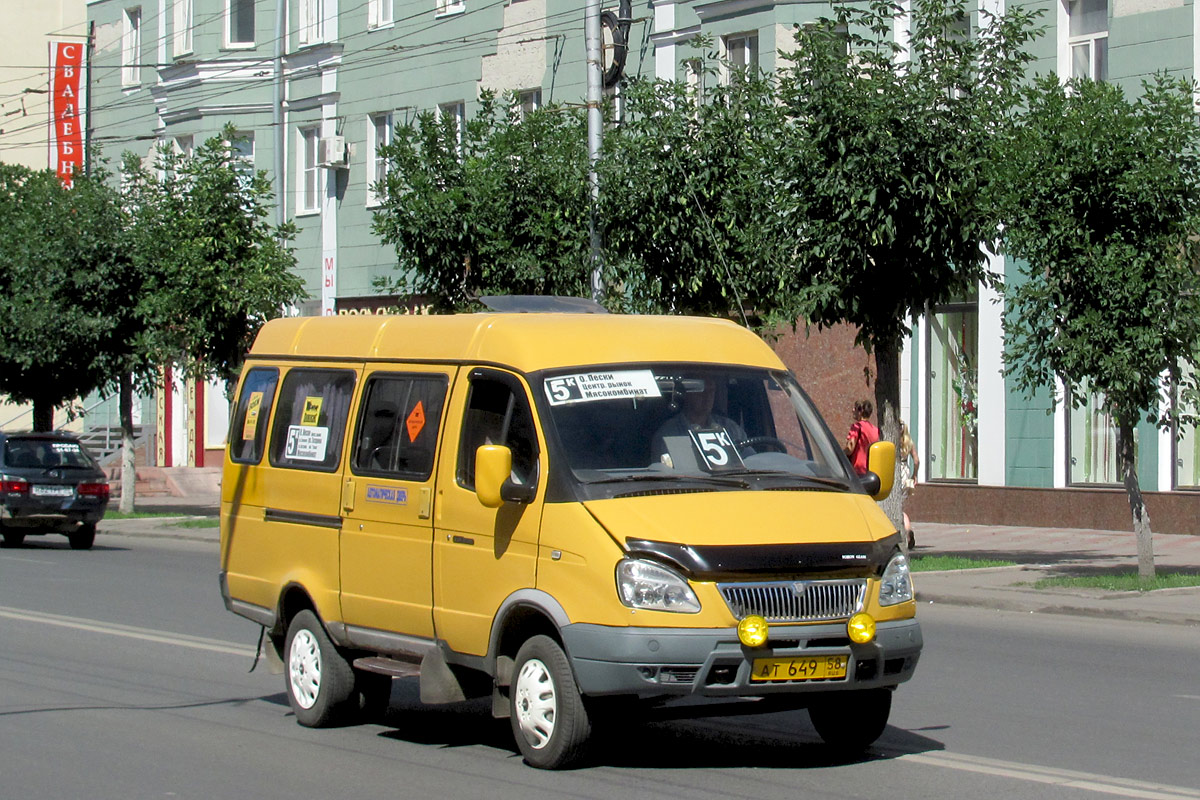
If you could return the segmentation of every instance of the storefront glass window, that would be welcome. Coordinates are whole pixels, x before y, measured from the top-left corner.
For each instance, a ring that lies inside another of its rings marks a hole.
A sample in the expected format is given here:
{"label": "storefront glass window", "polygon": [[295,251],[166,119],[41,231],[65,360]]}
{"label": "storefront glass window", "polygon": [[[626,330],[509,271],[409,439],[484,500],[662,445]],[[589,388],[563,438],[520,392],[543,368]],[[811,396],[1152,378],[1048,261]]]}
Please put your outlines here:
{"label": "storefront glass window", "polygon": [[931,317],[929,353],[929,400],[928,477],[932,480],[977,480],[978,362],[978,305],[972,297],[969,302],[951,304],[937,307]]}
{"label": "storefront glass window", "polygon": [[[1121,483],[1117,465],[1117,426],[1106,406],[1104,393],[1097,391],[1085,391],[1085,400],[1080,406],[1068,408],[1070,432],[1069,450],[1070,484],[1112,484]],[[1135,428],[1135,450],[1137,442],[1137,433]]]}

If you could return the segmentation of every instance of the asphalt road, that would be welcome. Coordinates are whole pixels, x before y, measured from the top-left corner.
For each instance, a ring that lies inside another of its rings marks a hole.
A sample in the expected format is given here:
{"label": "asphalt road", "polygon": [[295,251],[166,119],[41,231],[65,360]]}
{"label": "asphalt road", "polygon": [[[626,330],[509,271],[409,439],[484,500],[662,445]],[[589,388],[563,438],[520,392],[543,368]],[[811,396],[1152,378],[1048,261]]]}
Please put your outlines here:
{"label": "asphalt road", "polygon": [[1200,715],[1200,631],[1189,627],[931,606],[921,608],[927,646],[916,678],[898,691],[889,729],[867,758],[849,763],[831,761],[802,712],[633,722],[598,755],[597,765],[563,774],[528,769],[515,754],[506,722],[491,720],[485,703],[423,708],[410,681],[396,681],[387,724],[317,731],[296,726],[282,692],[282,676],[248,672],[258,628],[224,610],[217,592],[214,544],[106,536],[89,552],[72,552],[61,537],[31,540],[25,548],[0,550],[0,800],[47,798],[323,798],[353,795],[394,798],[720,797],[755,798],[1200,798],[1200,770],[1195,761]]}

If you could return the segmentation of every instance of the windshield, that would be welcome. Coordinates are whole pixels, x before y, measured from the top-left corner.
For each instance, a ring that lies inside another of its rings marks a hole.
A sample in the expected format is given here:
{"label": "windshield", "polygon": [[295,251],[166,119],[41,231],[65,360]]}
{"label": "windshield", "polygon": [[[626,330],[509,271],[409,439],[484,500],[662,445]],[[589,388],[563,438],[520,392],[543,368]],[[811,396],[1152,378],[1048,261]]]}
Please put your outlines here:
{"label": "windshield", "polygon": [[94,463],[78,442],[46,438],[30,437],[28,438],[8,438],[4,443],[4,464],[11,468],[37,468],[46,469],[63,467],[86,468],[94,468]]}
{"label": "windshield", "polygon": [[[825,425],[790,373],[740,367],[652,364],[565,372],[544,376],[541,389],[571,473],[583,484],[644,481],[682,480],[736,488],[780,488],[800,484],[845,490],[856,485]],[[758,486],[767,477],[772,486]]]}

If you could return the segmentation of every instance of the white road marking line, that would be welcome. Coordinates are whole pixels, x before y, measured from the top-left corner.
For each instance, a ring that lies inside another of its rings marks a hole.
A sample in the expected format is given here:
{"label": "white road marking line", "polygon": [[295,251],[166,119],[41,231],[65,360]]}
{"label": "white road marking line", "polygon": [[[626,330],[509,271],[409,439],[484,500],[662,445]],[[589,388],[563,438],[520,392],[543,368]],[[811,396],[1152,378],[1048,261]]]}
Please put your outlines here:
{"label": "white road marking line", "polygon": [[897,760],[956,770],[1079,789],[1131,798],[1143,798],[1147,800],[1192,800],[1200,797],[1200,790],[1189,788],[1088,773],[944,752],[929,752],[899,756]]}
{"label": "white road marking line", "polygon": [[5,562],[13,561],[12,562],[28,563],[46,565],[56,565],[56,562],[47,561],[28,558],[16,557],[9,556],[4,559]]}
{"label": "white road marking line", "polygon": [[253,657],[256,651],[251,647],[240,646],[218,640],[81,618],[64,616],[29,610],[0,606],[0,617],[26,622],[45,624],[103,634],[249,658]]}

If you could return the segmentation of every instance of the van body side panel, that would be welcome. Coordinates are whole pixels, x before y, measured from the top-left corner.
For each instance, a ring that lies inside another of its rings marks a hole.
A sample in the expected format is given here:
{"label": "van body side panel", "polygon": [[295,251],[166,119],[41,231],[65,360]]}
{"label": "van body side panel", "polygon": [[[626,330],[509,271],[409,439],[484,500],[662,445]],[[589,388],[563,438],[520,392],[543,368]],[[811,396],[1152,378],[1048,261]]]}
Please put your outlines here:
{"label": "van body side panel", "polygon": [[493,621],[504,600],[518,590],[535,587],[538,538],[546,485],[545,444],[537,424],[541,460],[537,493],[532,503],[506,503],[498,509],[484,507],[473,490],[458,485],[457,472],[464,417],[470,388],[471,368],[462,368],[445,411],[447,421],[438,461],[433,552],[433,614],[436,636],[455,652],[479,656],[487,655]]}
{"label": "van body side panel", "polygon": [[[392,440],[398,436],[404,446],[427,441],[432,454],[447,416],[442,412],[435,421],[428,419],[427,405],[410,393],[403,393],[404,402],[394,410],[396,425],[390,430],[371,431],[371,426],[381,424],[380,404],[361,405],[355,410],[356,428],[350,451],[350,470],[346,477],[346,492],[351,493],[350,508],[343,508],[344,521],[341,536],[342,614],[347,625],[426,638],[433,638],[433,589],[432,585],[433,503],[436,468],[424,479],[398,477],[397,459],[385,456],[397,453]],[[375,381],[402,384],[410,377],[442,379],[446,394],[453,382],[455,368],[418,365],[368,364],[363,379],[364,392]]]}

